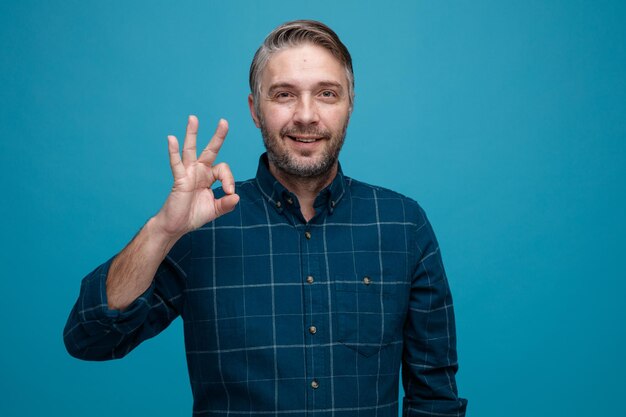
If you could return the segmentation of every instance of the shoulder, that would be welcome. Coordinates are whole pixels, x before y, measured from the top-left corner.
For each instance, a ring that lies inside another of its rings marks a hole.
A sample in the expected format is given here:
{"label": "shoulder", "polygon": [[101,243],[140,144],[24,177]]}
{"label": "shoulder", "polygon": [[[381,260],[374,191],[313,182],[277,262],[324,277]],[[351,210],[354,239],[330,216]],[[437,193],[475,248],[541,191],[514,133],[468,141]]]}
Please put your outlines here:
{"label": "shoulder", "polygon": [[415,222],[417,226],[423,225],[427,220],[425,212],[419,203],[414,199],[398,192],[384,187],[363,182],[344,175],[347,187],[350,193],[350,197],[356,201],[363,200],[374,200],[380,207],[386,211],[392,211],[401,210],[404,218]]}
{"label": "shoulder", "polygon": [[363,182],[348,176],[344,176],[345,181],[353,197],[371,197],[375,194],[379,198],[402,200],[409,204],[418,205],[418,203],[413,199],[400,193],[384,187]]}

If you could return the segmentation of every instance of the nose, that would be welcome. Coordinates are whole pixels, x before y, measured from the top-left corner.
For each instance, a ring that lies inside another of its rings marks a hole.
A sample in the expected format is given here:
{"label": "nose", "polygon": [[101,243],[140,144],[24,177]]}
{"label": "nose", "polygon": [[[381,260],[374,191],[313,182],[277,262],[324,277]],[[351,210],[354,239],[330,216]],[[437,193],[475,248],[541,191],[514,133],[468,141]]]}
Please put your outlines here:
{"label": "nose", "polygon": [[313,98],[309,95],[302,95],[299,99],[295,108],[293,118],[294,123],[303,125],[314,124],[319,121],[319,116],[317,107],[315,102]]}

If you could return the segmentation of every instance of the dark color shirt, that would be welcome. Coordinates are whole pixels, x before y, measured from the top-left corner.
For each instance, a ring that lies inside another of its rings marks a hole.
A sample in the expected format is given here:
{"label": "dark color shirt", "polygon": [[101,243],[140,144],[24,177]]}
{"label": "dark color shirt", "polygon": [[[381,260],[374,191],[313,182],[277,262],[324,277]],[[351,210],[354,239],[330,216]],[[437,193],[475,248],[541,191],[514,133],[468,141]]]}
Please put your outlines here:
{"label": "dark color shirt", "polygon": [[403,412],[406,416],[464,416],[467,401],[458,397],[455,381],[457,362],[454,317],[451,297],[435,236],[425,215],[416,202],[397,193],[348,178],[340,170],[334,180],[315,200],[316,215],[307,223],[301,214],[298,199],[269,173],[266,157],[262,156],[256,178],[236,184],[241,200],[234,211],[184,236],[163,261],[150,288],[123,312],[108,309],[105,283],[110,260],[84,278],[78,300],[69,317],[63,336],[68,350],[73,356],[94,361],[121,358],[144,340],[157,334],[179,315],[184,319],[185,346],[194,401],[194,416],[305,416],[397,416],[400,366],[405,392]]}

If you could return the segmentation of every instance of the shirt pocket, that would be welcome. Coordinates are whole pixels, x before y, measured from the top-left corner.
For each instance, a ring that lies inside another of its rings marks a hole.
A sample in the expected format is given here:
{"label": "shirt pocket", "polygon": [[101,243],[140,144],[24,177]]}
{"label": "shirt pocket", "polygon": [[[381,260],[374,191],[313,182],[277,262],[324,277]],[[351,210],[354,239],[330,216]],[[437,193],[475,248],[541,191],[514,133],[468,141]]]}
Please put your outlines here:
{"label": "shirt pocket", "polygon": [[378,274],[362,275],[358,280],[351,279],[347,280],[337,277],[334,281],[334,292],[333,317],[335,340],[347,347],[367,357],[377,354],[384,347],[393,343],[402,343],[402,331],[408,303],[408,294],[406,284],[396,281],[392,277],[386,276],[384,282]]}

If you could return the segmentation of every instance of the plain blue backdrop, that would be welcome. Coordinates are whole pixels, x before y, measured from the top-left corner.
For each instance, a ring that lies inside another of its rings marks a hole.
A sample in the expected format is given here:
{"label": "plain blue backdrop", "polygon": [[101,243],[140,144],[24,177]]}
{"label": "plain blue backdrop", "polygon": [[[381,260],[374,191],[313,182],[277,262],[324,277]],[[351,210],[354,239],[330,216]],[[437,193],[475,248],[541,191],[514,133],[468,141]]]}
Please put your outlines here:
{"label": "plain blue backdrop", "polygon": [[625,332],[626,187],[626,4],[622,1],[342,1],[175,1],[0,1],[1,263],[0,416],[190,416],[192,401],[186,369],[181,320],[119,362],[92,363],[75,360],[64,351],[61,334],[66,317],[77,296],[81,277],[120,249],[164,201],[171,184],[166,147],[166,134],[183,135],[187,114],[199,115],[204,144],[220,116],[229,119],[231,130],[219,159],[229,162],[237,179],[253,177],[262,143],[247,111],[247,70],[255,50],[270,29],[287,20],[306,17],[324,21],[337,31],[353,54],[356,80],[356,103],[341,161],[348,176],[394,189],[417,199],[429,214],[439,238],[456,305],[460,367],[458,382],[461,395],[470,400],[468,415],[486,417],[624,415]]}

